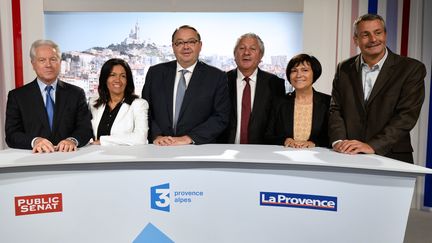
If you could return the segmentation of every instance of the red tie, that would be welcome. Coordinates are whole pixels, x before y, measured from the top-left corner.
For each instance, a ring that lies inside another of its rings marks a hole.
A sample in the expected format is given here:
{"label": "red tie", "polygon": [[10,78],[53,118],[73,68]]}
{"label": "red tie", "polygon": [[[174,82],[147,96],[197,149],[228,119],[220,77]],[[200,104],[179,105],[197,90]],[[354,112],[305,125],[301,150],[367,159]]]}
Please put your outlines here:
{"label": "red tie", "polygon": [[245,76],[244,80],[246,84],[243,90],[242,100],[241,117],[240,141],[240,144],[248,144],[248,131],[249,121],[251,110],[251,96],[250,83],[249,85],[250,78]]}

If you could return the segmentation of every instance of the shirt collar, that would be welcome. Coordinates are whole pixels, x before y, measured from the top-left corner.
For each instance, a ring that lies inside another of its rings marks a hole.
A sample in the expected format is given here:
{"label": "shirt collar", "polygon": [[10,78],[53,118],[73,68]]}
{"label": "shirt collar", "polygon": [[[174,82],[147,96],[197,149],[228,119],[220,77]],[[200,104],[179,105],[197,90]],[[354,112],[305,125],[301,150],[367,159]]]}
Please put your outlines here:
{"label": "shirt collar", "polygon": [[[379,62],[372,66],[371,70],[378,69],[378,70],[382,68],[382,66],[384,63],[388,55],[388,52],[386,47],[385,52],[385,54],[380,60]],[[363,57],[361,55],[361,66],[364,67],[369,67],[364,61]]]}
{"label": "shirt collar", "polygon": [[[254,72],[253,71],[252,75],[249,76],[250,80],[250,81],[255,82],[257,80],[257,76],[258,68],[256,68]],[[238,80],[242,81],[245,77],[241,71],[237,68],[237,80]]]}
{"label": "shirt collar", "polygon": [[188,72],[193,73],[194,69],[197,64],[198,61],[195,62],[195,63],[187,68],[183,68],[177,61],[177,72],[179,72],[179,71],[184,69],[190,71]]}
{"label": "shirt collar", "polygon": [[[42,92],[45,91],[45,87],[48,86],[38,78],[37,77],[37,82],[39,87]],[[58,83],[58,79],[57,79],[52,83],[51,84],[51,85],[53,89],[53,91],[56,91],[57,83]]]}

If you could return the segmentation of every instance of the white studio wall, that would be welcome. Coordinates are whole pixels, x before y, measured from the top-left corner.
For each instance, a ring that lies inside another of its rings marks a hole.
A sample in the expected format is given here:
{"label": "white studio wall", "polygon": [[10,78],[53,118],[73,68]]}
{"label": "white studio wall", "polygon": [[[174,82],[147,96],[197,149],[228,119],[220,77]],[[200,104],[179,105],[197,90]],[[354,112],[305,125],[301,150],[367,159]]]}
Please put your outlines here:
{"label": "white studio wall", "polygon": [[[304,0],[304,34],[303,38],[304,44],[304,52],[314,55],[322,63],[322,74],[318,81],[314,85],[315,89],[325,93],[330,94],[336,65],[338,61],[337,57],[338,41],[338,0],[326,0],[326,4],[319,0]],[[347,58],[348,56],[342,57]]]}

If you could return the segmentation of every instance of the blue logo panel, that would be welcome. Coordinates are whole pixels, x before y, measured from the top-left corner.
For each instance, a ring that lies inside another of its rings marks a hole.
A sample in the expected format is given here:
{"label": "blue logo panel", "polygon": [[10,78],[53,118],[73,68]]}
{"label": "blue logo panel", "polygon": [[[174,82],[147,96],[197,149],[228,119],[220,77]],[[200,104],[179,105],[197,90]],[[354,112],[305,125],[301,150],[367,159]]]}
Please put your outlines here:
{"label": "blue logo panel", "polygon": [[165,183],[167,184],[163,184],[151,187],[151,208],[154,209],[163,211],[168,212],[170,212],[170,187],[169,183]]}
{"label": "blue logo panel", "polygon": [[133,242],[134,243],[174,243],[174,241],[172,240],[161,231],[152,224],[150,222],[141,232]]}
{"label": "blue logo panel", "polygon": [[260,192],[260,205],[263,206],[291,207],[297,208],[314,209],[318,210],[337,211],[337,197],[329,196],[314,195],[300,194],[287,193],[271,192]]}

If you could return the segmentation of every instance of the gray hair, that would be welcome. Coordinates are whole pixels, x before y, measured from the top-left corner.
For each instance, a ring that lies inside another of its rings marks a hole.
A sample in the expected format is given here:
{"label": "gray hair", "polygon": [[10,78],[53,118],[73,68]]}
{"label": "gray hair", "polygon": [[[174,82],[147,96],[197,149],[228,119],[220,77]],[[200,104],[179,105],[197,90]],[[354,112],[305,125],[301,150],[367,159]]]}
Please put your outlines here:
{"label": "gray hair", "polygon": [[57,54],[57,56],[60,60],[61,58],[61,53],[58,45],[54,42],[50,40],[49,40],[39,39],[41,40],[36,40],[36,41],[32,43],[30,50],[30,57],[32,61],[33,61],[36,56],[36,48],[46,45],[51,47],[55,49]]}
{"label": "gray hair", "polygon": [[253,38],[257,40],[261,53],[262,56],[264,56],[264,53],[265,49],[264,44],[262,40],[257,34],[253,33],[247,33],[245,34],[244,34],[237,39],[234,49],[234,53],[237,48],[241,40],[245,38]]}
{"label": "gray hair", "polygon": [[382,25],[384,28],[384,32],[386,32],[386,27],[384,19],[379,15],[375,14],[365,14],[359,17],[355,20],[353,25],[354,33],[353,33],[355,37],[358,37],[358,30],[357,32],[358,26],[361,22],[368,21],[378,20],[381,21]]}

